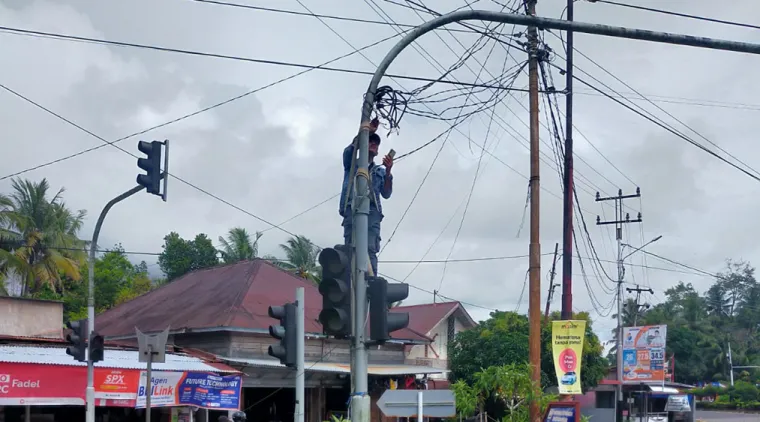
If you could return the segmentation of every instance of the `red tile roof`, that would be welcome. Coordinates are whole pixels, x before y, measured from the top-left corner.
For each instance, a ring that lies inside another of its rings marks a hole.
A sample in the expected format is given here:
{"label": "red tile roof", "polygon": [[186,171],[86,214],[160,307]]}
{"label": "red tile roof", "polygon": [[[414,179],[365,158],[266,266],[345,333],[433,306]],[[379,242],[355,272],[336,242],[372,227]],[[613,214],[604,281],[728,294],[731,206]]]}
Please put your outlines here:
{"label": "red tile roof", "polygon": [[[310,282],[282,270],[263,260],[252,260],[198,271],[187,274],[157,289],[98,315],[96,319],[96,329],[103,335],[109,337],[129,336],[134,335],[136,326],[143,332],[158,332],[170,326],[172,331],[208,328],[238,328],[267,330],[269,326],[278,323],[266,315],[269,305],[293,302],[296,287],[304,287],[305,299],[306,332],[321,333],[323,328],[317,321],[322,303],[317,287]],[[431,330],[444,318],[461,305],[457,302],[406,306],[393,308],[392,312],[410,312],[410,326],[395,333],[394,338],[409,340],[429,340],[426,335]]]}
{"label": "red tile roof", "polygon": [[409,312],[409,327],[396,333],[400,336],[407,337],[401,333],[409,332],[412,335],[426,337],[430,331],[434,329],[441,321],[454,311],[457,307],[461,306],[459,302],[442,302],[444,303],[425,304],[402,306],[392,308],[392,312]]}
{"label": "red tile roof", "polygon": [[321,332],[321,327],[316,321],[321,305],[321,297],[313,284],[279,269],[262,260],[253,260],[196,271],[185,275],[157,289],[105,312],[96,318],[96,329],[102,334],[110,337],[132,335],[136,327],[145,332],[158,332],[170,326],[172,330],[233,327],[265,330],[276,321],[268,317],[267,310],[271,304],[281,304],[293,301],[296,287],[305,287],[306,317],[305,332]]}

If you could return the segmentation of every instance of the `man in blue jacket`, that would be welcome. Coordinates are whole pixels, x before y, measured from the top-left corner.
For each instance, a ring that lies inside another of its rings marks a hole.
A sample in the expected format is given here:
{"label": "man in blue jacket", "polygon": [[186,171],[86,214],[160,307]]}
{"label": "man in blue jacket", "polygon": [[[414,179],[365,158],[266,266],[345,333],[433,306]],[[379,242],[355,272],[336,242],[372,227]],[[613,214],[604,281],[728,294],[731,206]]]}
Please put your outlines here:
{"label": "man in blue jacket", "polygon": [[[381,222],[383,218],[381,198],[389,199],[392,193],[393,183],[393,177],[391,171],[393,164],[393,158],[387,154],[382,161],[383,165],[375,165],[374,158],[378,155],[378,151],[381,140],[379,135],[375,133],[379,123],[376,118],[370,124],[369,147],[369,163],[368,170],[369,176],[370,210],[368,218],[368,228],[369,232],[368,245],[368,254],[373,274],[377,276],[377,254],[380,249],[380,237]],[[352,143],[344,149],[343,155],[344,175],[339,209],[339,213],[343,217],[344,239],[346,245],[352,245],[353,216],[352,211],[357,163],[355,163],[356,151],[358,144],[358,135]]]}

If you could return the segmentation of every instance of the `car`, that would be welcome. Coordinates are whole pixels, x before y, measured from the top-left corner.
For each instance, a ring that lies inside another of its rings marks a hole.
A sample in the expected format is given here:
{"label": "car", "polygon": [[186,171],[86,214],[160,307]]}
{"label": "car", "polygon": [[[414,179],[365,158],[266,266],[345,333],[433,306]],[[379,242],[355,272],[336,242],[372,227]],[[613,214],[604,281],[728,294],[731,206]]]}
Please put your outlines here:
{"label": "car", "polygon": [[564,385],[572,385],[576,383],[577,381],[577,376],[575,372],[566,372],[561,378],[560,382]]}

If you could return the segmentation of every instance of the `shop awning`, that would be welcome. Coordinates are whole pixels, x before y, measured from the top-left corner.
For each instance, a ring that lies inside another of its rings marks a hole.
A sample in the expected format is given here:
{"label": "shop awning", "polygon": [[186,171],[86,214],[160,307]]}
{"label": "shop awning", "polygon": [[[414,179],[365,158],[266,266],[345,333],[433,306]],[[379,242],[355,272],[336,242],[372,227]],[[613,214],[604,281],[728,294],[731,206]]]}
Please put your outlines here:
{"label": "shop awning", "polygon": [[648,385],[648,386],[653,393],[666,394],[680,394],[679,390],[675,388],[659,385],[650,385],[652,384]]}
{"label": "shop awning", "polygon": [[[425,366],[398,364],[370,364],[368,367],[368,373],[372,375],[383,375],[387,376],[425,374],[436,374],[447,373],[449,370]],[[218,359],[225,361],[232,365],[241,365],[253,367],[274,368],[287,368],[278,361],[271,359],[254,359],[236,358],[217,356]],[[346,364],[322,362],[305,362],[305,370],[316,372],[332,372],[337,373],[350,374],[350,365]]]}
{"label": "shop awning", "polygon": [[[22,346],[6,345],[0,345],[0,362],[7,363],[31,363],[45,365],[88,366],[84,363],[76,361],[73,357],[66,354],[66,349],[61,347]],[[166,363],[153,363],[153,369],[159,371],[181,371],[200,372],[239,373],[235,369],[221,363],[207,362],[199,358],[171,353],[166,353]],[[140,363],[137,350],[117,350],[105,349],[104,360],[96,363],[94,367],[120,369],[145,369],[145,363]]]}
{"label": "shop awning", "polygon": [[[76,361],[65,353],[65,348],[20,346],[0,346],[0,406],[28,405],[43,406],[70,405],[84,405],[87,380],[86,364]],[[240,372],[226,365],[206,362],[198,358],[166,353],[166,362],[154,364],[152,401],[154,406],[190,406],[220,409],[238,409],[242,381]],[[105,350],[105,360],[95,364],[94,382],[96,406],[144,407],[147,382],[145,374],[145,364],[138,361],[137,351]]]}

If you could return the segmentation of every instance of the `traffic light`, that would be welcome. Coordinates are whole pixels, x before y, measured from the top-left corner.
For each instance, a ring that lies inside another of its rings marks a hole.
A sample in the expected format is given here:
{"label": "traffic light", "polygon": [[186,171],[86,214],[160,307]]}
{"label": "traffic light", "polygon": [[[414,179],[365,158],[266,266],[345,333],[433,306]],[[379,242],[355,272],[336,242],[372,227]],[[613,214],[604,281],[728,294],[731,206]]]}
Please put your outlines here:
{"label": "traffic light", "polygon": [[104,360],[104,337],[94,332],[90,335],[89,346],[89,351],[92,362],[98,362]]}
{"label": "traffic light", "polygon": [[405,313],[389,312],[390,305],[395,302],[403,300],[407,298],[409,294],[409,286],[405,283],[389,283],[384,278],[376,277],[368,277],[368,290],[370,313],[369,319],[370,327],[370,339],[377,342],[383,342],[390,339],[390,333],[407,327],[409,323],[409,313]]}
{"label": "traffic light", "polygon": [[338,245],[333,248],[324,248],[319,255],[318,260],[322,268],[322,279],[319,285],[319,291],[322,296],[322,309],[319,315],[319,320],[323,328],[324,334],[340,338],[348,338],[351,334],[351,270],[348,247],[342,245]]}
{"label": "traffic light", "polygon": [[66,341],[71,345],[65,350],[67,354],[74,357],[78,362],[86,362],[86,343],[87,333],[86,335],[87,327],[86,320],[81,320],[79,321],[69,321],[66,325],[71,331],[66,337]]}
{"label": "traffic light", "polygon": [[296,317],[296,305],[293,303],[288,303],[282,306],[271,306],[267,309],[269,317],[279,320],[280,322],[279,326],[269,326],[269,332],[272,337],[280,340],[279,344],[270,345],[268,351],[268,355],[278,358],[283,365],[290,367],[296,367],[296,349],[297,335],[296,326],[297,322]]}
{"label": "traffic light", "polygon": [[160,168],[161,162],[161,153],[162,143],[158,141],[147,142],[141,140],[138,144],[139,151],[145,154],[148,158],[138,158],[138,167],[146,171],[146,174],[141,174],[137,176],[137,183],[145,187],[148,192],[155,195],[160,195],[160,183],[162,176]]}

